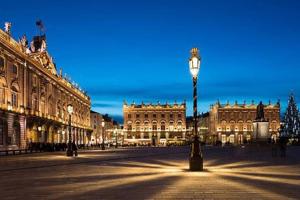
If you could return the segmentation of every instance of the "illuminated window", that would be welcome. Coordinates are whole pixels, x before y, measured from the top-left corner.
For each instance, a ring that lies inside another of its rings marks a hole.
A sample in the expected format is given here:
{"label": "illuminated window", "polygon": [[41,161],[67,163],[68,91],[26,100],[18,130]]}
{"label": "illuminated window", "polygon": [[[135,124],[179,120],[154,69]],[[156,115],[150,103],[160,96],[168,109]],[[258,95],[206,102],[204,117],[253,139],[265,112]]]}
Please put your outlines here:
{"label": "illuminated window", "polygon": [[18,97],[17,93],[13,91],[11,97],[12,101],[12,105],[13,107],[17,107],[18,105],[18,103],[17,98],[18,100],[17,96]]}
{"label": "illuminated window", "polygon": [[169,130],[172,131],[174,130],[174,123],[175,122],[171,121],[169,123]]}

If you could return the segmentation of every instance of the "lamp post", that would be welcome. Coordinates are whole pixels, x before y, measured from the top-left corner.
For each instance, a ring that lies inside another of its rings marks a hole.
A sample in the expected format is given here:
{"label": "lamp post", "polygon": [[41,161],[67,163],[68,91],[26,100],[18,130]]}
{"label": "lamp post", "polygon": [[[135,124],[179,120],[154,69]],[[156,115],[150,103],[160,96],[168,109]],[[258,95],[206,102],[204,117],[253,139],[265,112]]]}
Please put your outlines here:
{"label": "lamp post", "polygon": [[73,111],[73,107],[70,103],[67,107],[67,109],[69,116],[69,139],[67,147],[67,156],[73,156],[73,154],[72,141],[71,141],[72,139],[71,128],[72,130],[71,125],[71,119]]}
{"label": "lamp post", "polygon": [[103,118],[102,120],[102,124],[101,122],[102,128],[102,150],[105,150],[104,135],[104,132],[105,122]]}
{"label": "lamp post", "polygon": [[203,171],[203,158],[201,150],[201,148],[198,135],[197,124],[197,79],[200,68],[200,65],[201,59],[199,55],[198,50],[197,48],[192,48],[191,52],[191,56],[189,60],[189,67],[193,80],[193,106],[194,134],[191,149],[189,161],[189,167],[191,171]]}

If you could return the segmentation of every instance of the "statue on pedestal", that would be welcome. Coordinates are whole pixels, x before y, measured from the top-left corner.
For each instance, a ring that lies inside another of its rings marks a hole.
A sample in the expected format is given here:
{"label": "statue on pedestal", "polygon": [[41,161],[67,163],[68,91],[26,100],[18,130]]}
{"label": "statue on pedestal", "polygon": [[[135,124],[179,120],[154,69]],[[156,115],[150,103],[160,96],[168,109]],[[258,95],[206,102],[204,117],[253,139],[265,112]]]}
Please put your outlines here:
{"label": "statue on pedestal", "polygon": [[261,100],[257,107],[257,109],[256,120],[261,121],[265,121],[264,114],[264,104],[263,106],[262,102]]}

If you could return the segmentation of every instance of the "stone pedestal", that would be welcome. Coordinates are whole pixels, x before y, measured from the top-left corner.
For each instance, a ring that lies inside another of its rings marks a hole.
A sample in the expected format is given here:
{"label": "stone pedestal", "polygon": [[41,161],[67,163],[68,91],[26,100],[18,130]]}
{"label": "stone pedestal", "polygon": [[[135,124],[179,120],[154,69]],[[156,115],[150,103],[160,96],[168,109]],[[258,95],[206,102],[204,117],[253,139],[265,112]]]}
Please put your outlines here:
{"label": "stone pedestal", "polygon": [[270,137],[269,130],[269,122],[265,121],[255,121],[253,124],[253,137],[254,141],[259,142],[267,142]]}

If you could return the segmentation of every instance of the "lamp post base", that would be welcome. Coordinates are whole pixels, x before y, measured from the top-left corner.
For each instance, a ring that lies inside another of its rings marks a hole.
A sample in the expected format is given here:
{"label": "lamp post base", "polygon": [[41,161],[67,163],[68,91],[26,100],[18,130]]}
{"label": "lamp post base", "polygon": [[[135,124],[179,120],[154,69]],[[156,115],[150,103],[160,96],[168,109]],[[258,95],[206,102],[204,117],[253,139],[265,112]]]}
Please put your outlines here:
{"label": "lamp post base", "polygon": [[70,157],[73,156],[73,151],[69,149],[68,149],[66,153],[66,155]]}
{"label": "lamp post base", "polygon": [[203,156],[202,156],[200,143],[198,137],[199,136],[195,136],[192,145],[191,152],[189,160],[189,165],[190,171],[203,171]]}
{"label": "lamp post base", "polygon": [[189,160],[189,167],[190,171],[203,171],[203,158],[200,156],[191,156]]}

